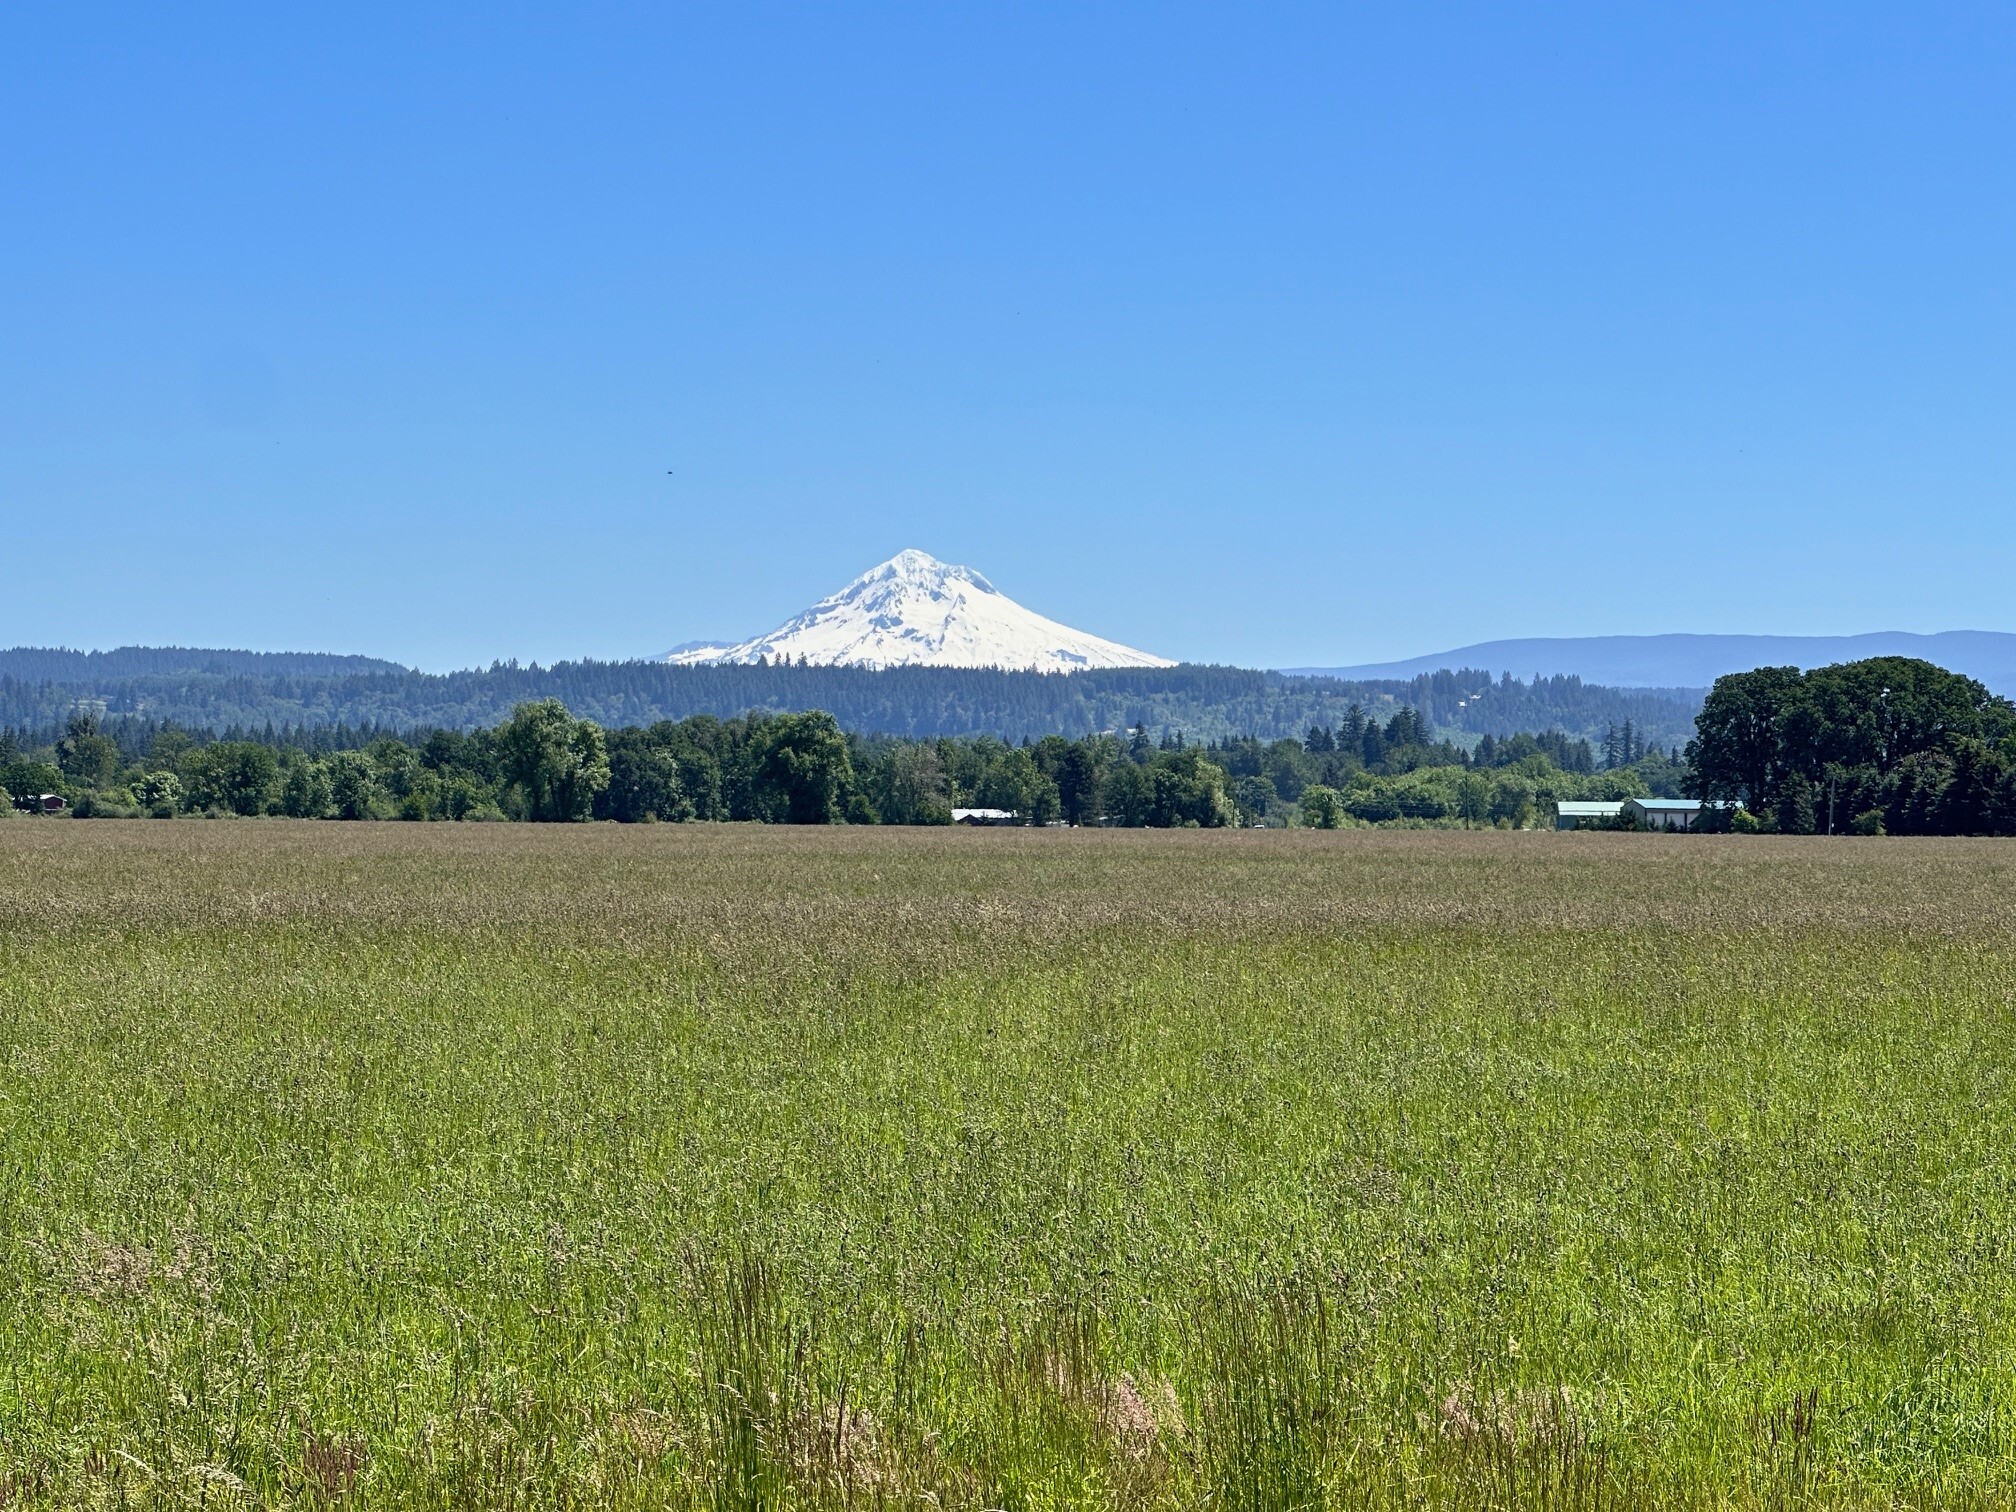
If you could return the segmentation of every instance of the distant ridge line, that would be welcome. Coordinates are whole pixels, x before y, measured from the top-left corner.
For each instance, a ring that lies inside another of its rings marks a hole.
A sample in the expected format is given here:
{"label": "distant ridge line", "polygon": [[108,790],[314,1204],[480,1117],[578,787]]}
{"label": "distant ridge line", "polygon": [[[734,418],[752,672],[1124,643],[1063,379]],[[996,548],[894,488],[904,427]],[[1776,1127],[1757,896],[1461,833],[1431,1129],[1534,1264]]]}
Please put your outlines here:
{"label": "distant ridge line", "polygon": [[78,651],[74,649],[19,646],[0,650],[0,674],[34,682],[83,683],[108,678],[180,676],[300,676],[325,677],[406,673],[412,669],[398,663],[364,655],[311,652],[266,652],[216,648],[124,646],[109,650]]}
{"label": "distant ridge line", "polygon": [[1178,729],[1191,739],[1301,737],[1311,725],[1332,726],[1346,719],[1353,702],[1387,717],[1400,706],[1412,706],[1435,727],[1473,735],[1560,730],[1582,737],[1627,720],[1662,748],[1687,740],[1699,697],[1585,687],[1570,677],[1516,689],[1471,672],[1359,683],[1226,667],[1091,668],[1064,677],[1040,671],[911,666],[882,669],[843,666],[718,664],[690,666],[634,661],[558,663],[549,667],[505,663],[446,674],[408,671],[319,676],[300,673],[130,676],[63,681],[0,675],[0,726],[47,740],[79,704],[89,703],[110,720],[171,721],[190,730],[349,727],[467,730],[494,726],[522,701],[557,697],[575,714],[614,729],[706,714],[722,718],[822,708],[851,733],[928,737],[990,733],[1011,740],[1145,728],[1156,736]]}
{"label": "distant ridge line", "polygon": [[1491,641],[1397,661],[1346,666],[1281,668],[1290,675],[1329,676],[1352,680],[1407,678],[1438,670],[1470,667],[1522,677],[1568,675],[1602,686],[1638,688],[1706,688],[1719,676],[1767,665],[1795,665],[1808,668],[1878,656],[1904,656],[1922,659],[1976,679],[2004,696],[2016,696],[2016,633],[1964,630],[1929,633],[1888,631],[1842,636],[1725,635],[1677,633],[1639,636],[1545,637]]}

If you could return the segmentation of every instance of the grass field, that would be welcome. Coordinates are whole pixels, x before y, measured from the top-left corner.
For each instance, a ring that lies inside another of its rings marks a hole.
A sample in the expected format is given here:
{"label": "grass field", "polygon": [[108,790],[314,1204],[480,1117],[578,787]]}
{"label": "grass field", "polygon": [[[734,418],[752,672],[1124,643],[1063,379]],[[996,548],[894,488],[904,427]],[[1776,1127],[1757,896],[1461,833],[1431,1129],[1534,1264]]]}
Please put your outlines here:
{"label": "grass field", "polygon": [[2016,1501],[2016,844],[1543,834],[792,831],[780,828],[21,822],[0,823],[0,1506],[1192,1506],[2007,1505]]}

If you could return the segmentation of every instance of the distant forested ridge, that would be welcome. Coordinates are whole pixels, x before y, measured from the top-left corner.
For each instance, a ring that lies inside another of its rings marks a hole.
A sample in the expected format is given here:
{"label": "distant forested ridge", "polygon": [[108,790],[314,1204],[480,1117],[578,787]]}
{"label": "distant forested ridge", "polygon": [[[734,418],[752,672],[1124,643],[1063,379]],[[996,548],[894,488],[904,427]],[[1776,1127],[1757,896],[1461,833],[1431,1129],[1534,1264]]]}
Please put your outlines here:
{"label": "distant forested ridge", "polygon": [[98,683],[114,680],[248,675],[266,677],[331,677],[378,673],[404,673],[407,669],[397,663],[367,656],[319,653],[261,652],[221,649],[126,646],[107,651],[17,647],[0,651],[0,676],[25,682]]}
{"label": "distant forested ridge", "polygon": [[1242,736],[1275,739],[1345,722],[1353,707],[1385,717],[1402,707],[1415,709],[1437,733],[1463,741],[1551,728],[1594,741],[1627,722],[1653,747],[1680,746],[1690,737],[1701,690],[1602,688],[1569,676],[1523,681],[1473,670],[1443,670],[1406,679],[1353,681],[1215,666],[1094,670],[1064,675],[1002,670],[909,667],[883,670],[799,665],[673,666],[652,662],[567,662],[548,667],[510,663],[444,674],[422,673],[360,658],[128,648],[108,653],[20,650],[0,653],[0,725],[28,735],[56,730],[82,704],[114,723],[128,718],[212,730],[357,728],[474,730],[497,725],[520,703],[556,697],[579,716],[613,729],[695,717],[826,710],[849,731],[916,738],[991,734],[1013,741],[1134,729],[1206,741]]}

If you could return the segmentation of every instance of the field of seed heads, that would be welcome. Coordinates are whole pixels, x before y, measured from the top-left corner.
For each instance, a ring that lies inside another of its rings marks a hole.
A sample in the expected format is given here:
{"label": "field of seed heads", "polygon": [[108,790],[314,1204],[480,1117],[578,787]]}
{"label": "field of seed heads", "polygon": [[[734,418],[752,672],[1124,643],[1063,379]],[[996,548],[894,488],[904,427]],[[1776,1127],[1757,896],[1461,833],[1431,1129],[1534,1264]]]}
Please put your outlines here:
{"label": "field of seed heads", "polygon": [[1189,1508],[2008,1505],[2016,1501],[2016,843],[1541,833],[790,830],[733,826],[548,827],[29,820],[0,822],[0,1507]]}

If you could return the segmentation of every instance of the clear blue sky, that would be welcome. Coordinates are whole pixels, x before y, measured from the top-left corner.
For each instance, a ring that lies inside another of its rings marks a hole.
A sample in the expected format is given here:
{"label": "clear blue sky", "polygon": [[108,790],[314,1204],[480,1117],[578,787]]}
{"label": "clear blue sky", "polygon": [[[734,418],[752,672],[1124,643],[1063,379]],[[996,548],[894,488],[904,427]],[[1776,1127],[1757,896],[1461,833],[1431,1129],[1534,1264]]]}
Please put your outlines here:
{"label": "clear blue sky", "polygon": [[753,634],[905,545],[973,564],[1038,611],[1171,656],[1265,665],[1359,662],[1507,635],[1691,630],[1801,632],[2016,627],[2016,12],[2007,5],[1349,6],[297,7],[13,7],[0,64],[0,644],[174,643],[373,652],[424,666],[649,653],[689,638]]}

